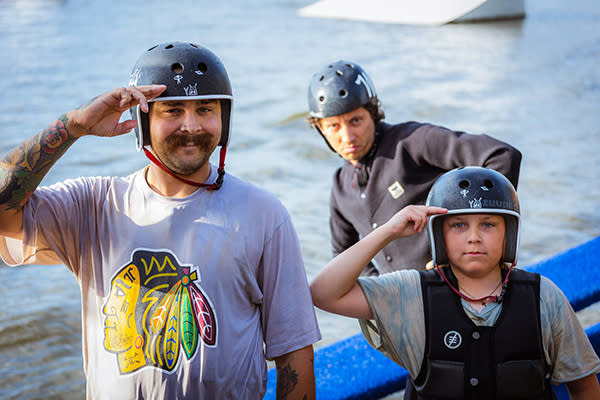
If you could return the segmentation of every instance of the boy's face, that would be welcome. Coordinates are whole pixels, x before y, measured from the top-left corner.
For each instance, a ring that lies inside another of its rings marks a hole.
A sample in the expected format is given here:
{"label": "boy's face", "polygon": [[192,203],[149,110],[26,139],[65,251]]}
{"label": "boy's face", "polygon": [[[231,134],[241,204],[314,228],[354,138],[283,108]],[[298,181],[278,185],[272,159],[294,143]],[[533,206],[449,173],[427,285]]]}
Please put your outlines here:
{"label": "boy's face", "polygon": [[178,100],[176,101],[158,101],[150,104],[150,110],[149,114],[151,145],[152,149],[163,163],[174,172],[183,175],[190,175],[207,166],[210,156],[217,146],[220,139],[222,125],[220,100]]}
{"label": "boy's face", "polygon": [[497,268],[503,255],[506,229],[504,219],[501,215],[487,214],[460,214],[444,216],[443,225],[443,233],[447,254],[451,265],[462,273],[473,278],[483,277]]}

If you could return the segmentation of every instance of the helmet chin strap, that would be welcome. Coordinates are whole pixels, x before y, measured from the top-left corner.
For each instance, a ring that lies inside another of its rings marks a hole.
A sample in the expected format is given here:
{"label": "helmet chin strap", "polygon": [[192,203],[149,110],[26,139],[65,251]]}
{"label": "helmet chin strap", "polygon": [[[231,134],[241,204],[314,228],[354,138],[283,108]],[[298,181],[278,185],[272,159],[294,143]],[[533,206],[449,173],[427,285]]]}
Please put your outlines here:
{"label": "helmet chin strap", "polygon": [[144,152],[148,159],[168,174],[173,177],[182,182],[193,186],[206,188],[206,190],[219,190],[222,185],[225,173],[225,166],[226,146],[221,146],[220,154],[220,158],[218,170],[218,176],[214,183],[210,184],[203,183],[197,182],[192,181],[179,176],[172,171],[167,167],[153,154],[145,147],[143,147]]}
{"label": "helmet chin strap", "polygon": [[456,288],[452,285],[437,263],[436,263],[435,267],[438,272],[442,277],[451,289],[462,298],[470,302],[482,302],[484,305],[484,302],[489,300],[493,302],[500,303],[504,300],[508,284],[510,272],[514,269],[515,263],[513,262],[510,267],[502,283],[502,289],[500,295],[496,296],[494,295],[490,295],[479,298],[473,298],[462,293]]}

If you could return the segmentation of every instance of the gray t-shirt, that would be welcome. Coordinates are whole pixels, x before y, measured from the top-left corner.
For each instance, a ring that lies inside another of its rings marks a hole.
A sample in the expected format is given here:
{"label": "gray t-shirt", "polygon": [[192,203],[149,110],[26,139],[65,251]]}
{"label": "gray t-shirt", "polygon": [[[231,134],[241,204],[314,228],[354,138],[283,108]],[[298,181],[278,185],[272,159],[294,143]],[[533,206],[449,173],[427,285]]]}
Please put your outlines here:
{"label": "gray t-shirt", "polygon": [[[78,278],[82,298],[83,350],[88,399],[167,399],[200,398],[262,399],[267,379],[265,358],[273,358],[312,344],[321,338],[311,299],[297,236],[289,215],[281,203],[272,195],[228,174],[219,191],[198,190],[186,198],[167,198],[152,191],[144,179],[144,169],[124,178],[81,178],[37,189],[24,208],[24,240],[0,238],[0,254],[7,264],[65,264]],[[214,181],[216,172],[213,166],[208,181]]]}
{"label": "gray t-shirt", "polygon": [[[425,343],[425,333],[423,301],[419,272],[414,270],[403,270],[379,276],[359,278],[359,283],[366,297],[375,319],[375,325],[367,321],[360,321],[363,332],[369,343],[406,369],[414,379],[418,375],[424,355]],[[575,313],[562,292],[553,282],[542,276],[540,286],[540,302],[542,337],[545,357],[547,362],[551,367],[551,380],[555,383],[562,383],[572,381],[600,371],[600,361],[593,349]],[[462,300],[463,309],[476,325],[485,326],[494,326],[502,308],[501,303],[490,303],[479,312],[472,308],[467,301]]]}

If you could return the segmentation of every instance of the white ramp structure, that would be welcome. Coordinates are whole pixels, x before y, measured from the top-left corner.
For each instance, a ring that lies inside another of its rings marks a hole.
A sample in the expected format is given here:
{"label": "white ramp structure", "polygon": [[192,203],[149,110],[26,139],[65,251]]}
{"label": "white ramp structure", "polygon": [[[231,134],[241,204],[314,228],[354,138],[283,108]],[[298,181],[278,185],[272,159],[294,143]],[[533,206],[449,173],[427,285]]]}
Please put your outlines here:
{"label": "white ramp structure", "polygon": [[453,22],[461,22],[484,21],[504,19],[520,19],[525,17],[524,0],[321,0],[298,10],[299,15],[307,17],[332,18],[388,23],[423,25],[440,25]]}

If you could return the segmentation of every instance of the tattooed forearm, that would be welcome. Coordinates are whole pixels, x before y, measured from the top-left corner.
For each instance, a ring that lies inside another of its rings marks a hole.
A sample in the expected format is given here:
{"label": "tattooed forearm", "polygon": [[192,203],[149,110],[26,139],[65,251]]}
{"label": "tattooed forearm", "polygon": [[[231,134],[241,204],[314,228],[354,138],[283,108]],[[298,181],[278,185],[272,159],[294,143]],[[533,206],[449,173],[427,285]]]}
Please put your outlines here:
{"label": "tattooed forearm", "polygon": [[74,142],[75,138],[69,133],[66,127],[68,119],[64,114],[44,130],[21,145],[0,158],[0,208],[7,209],[14,209],[22,207],[40,183],[49,170],[54,164]]}
{"label": "tattooed forearm", "polygon": [[297,385],[298,381],[298,375],[295,370],[290,367],[289,362],[287,365],[277,368],[277,377],[276,392],[277,399],[285,399],[287,395],[291,393]]}

